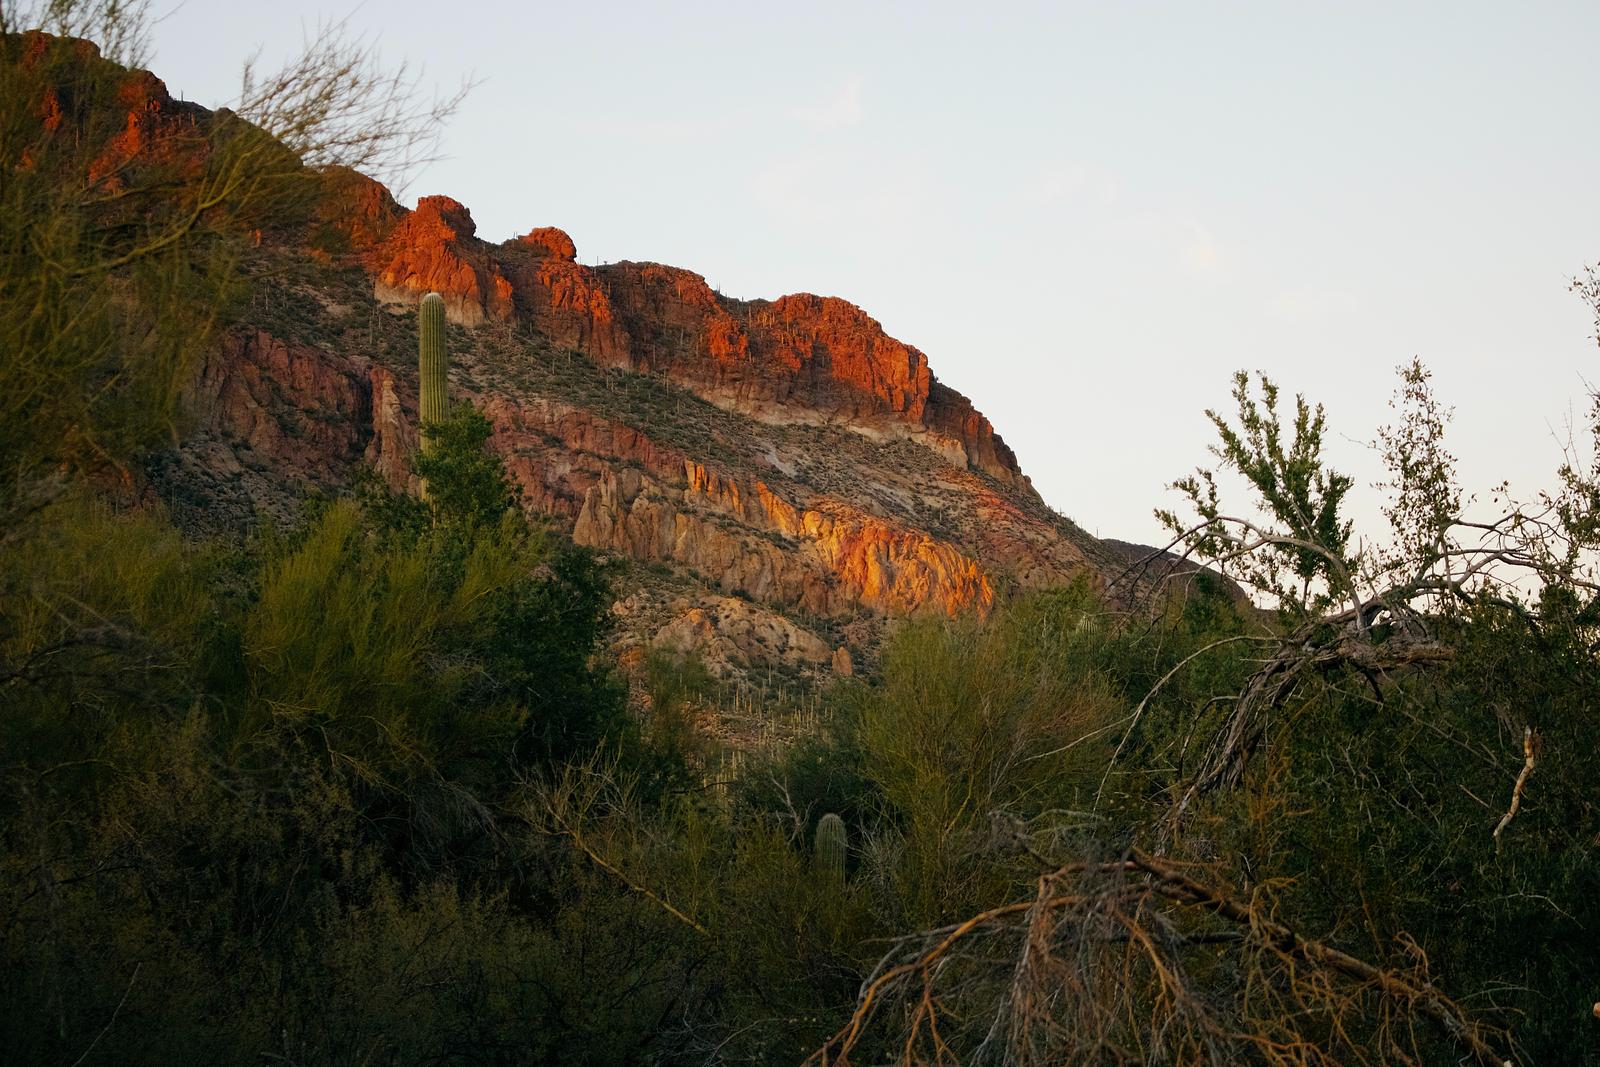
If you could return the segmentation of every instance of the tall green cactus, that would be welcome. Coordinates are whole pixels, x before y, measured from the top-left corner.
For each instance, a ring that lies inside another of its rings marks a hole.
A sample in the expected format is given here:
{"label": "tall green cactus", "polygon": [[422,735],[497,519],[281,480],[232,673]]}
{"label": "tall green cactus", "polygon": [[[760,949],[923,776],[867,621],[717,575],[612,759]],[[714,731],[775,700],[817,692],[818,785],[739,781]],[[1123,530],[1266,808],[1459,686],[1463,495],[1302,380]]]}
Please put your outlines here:
{"label": "tall green cactus", "polygon": [[[419,415],[423,427],[442,424],[446,418],[448,401],[448,357],[445,340],[445,307],[443,298],[438,292],[429,292],[421,301],[419,311],[419,370],[420,382]],[[425,434],[420,444],[424,453],[432,451],[432,443]]]}
{"label": "tall green cactus", "polygon": [[848,832],[841,817],[833,812],[822,816],[817,825],[814,840],[815,862],[819,872],[833,884],[842,886],[845,876],[845,865],[848,846]]}

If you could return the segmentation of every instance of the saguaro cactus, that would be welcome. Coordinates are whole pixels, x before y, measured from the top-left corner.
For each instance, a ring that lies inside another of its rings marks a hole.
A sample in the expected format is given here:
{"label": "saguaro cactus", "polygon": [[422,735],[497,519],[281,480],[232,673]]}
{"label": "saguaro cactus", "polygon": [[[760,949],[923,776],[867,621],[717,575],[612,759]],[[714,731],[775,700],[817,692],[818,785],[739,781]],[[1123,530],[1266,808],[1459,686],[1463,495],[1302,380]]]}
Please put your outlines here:
{"label": "saguaro cactus", "polygon": [[842,818],[833,812],[822,816],[817,825],[814,842],[816,866],[822,875],[834,884],[842,884],[845,876],[845,864],[848,845],[848,833]]}
{"label": "saguaro cactus", "polygon": [[[443,297],[438,292],[429,292],[421,301],[419,311],[419,370],[420,382],[419,415],[423,427],[441,424],[446,419],[448,396],[447,372],[448,358],[445,340],[445,309]],[[424,434],[420,445],[425,453],[432,450],[430,439]]]}

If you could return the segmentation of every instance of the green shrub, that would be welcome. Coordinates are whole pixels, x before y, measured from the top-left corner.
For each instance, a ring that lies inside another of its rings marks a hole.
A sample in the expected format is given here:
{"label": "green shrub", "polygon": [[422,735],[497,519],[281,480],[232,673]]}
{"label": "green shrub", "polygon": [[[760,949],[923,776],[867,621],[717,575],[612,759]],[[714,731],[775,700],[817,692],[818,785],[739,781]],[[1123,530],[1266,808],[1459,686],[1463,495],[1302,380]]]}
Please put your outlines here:
{"label": "green shrub", "polygon": [[1025,820],[1051,809],[1088,807],[1111,747],[1104,728],[1123,711],[1123,702],[1078,650],[1093,634],[1091,615],[1067,597],[1045,597],[1018,604],[990,621],[912,621],[903,625],[885,652],[881,686],[859,691],[858,728],[864,776],[876,786],[897,835],[898,867],[886,886],[910,923],[926,925],[947,919],[1004,875],[1004,867],[979,861],[995,813]]}

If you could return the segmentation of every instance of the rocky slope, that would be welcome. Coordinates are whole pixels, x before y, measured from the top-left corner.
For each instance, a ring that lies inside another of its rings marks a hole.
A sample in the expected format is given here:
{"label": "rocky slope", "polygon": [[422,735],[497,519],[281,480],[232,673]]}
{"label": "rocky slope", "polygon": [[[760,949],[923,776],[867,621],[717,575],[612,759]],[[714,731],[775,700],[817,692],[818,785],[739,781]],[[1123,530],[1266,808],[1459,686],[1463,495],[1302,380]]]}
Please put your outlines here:
{"label": "rocky slope", "polygon": [[[725,298],[692,271],[650,262],[584,266],[568,234],[546,225],[497,244],[479,238],[468,207],[446,196],[426,196],[407,211],[379,184],[351,171],[323,175],[324,194],[311,226],[257,234],[257,283],[241,319],[211,351],[189,387],[191,423],[180,447],[150,460],[150,484],[182,519],[205,527],[248,525],[262,512],[288,513],[307,490],[338,491],[370,468],[399,489],[411,484],[406,461],[417,442],[414,305],[429,290],[444,294],[450,323],[453,390],[491,416],[499,449],[532,507],[584,544],[628,561],[617,605],[621,651],[634,656],[649,645],[698,650],[719,673],[765,670],[813,680],[870,666],[886,620],[918,613],[987,612],[1007,591],[1085,580],[1099,587],[1126,568],[1126,549],[1101,543],[1043,505],[1007,445],[967,398],[935,379],[926,356],[845,300],[802,293],[756,301]],[[121,96],[128,122],[105,150],[120,167],[139,156],[189,152],[207,113],[171,99],[158,78],[133,71]]]}

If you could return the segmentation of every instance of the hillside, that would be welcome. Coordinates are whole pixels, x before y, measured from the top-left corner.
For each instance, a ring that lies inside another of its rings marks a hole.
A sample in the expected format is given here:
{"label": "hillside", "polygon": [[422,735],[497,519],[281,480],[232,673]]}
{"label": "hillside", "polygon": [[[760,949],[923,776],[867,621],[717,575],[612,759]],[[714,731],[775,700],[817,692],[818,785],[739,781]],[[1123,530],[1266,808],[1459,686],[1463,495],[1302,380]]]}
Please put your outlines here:
{"label": "hillside", "polygon": [[[656,643],[701,653],[718,674],[760,667],[807,679],[848,672],[875,657],[885,619],[920,613],[986,613],[1005,591],[1057,585],[1080,577],[1099,588],[1126,567],[1126,553],[1101,543],[1043,504],[1003,439],[967,398],[937,380],[923,352],[888,335],[866,312],[842,299],[797,293],[769,301],[726,298],[689,270],[652,263],[581,264],[570,236],[546,226],[495,245],[478,237],[468,208],[446,196],[426,196],[407,211],[379,183],[352,172],[331,172],[311,226],[266,224],[257,232],[248,302],[204,360],[188,393],[189,423],[176,449],[150,458],[149,482],[191,529],[248,528],[260,513],[287,515],[307,491],[338,492],[370,465],[399,489],[417,439],[414,305],[429,290],[445,295],[451,328],[452,389],[493,418],[495,438],[531,509],[549,517],[577,542],[631,562],[617,601],[621,654]],[[196,152],[211,113],[175,99],[152,73],[130,71],[116,97],[127,114],[103,151],[109,168]]]}
{"label": "hillside", "polygon": [[[992,423],[864,310],[836,297],[727,298],[689,270],[652,263],[583,264],[568,232],[544,225],[497,244],[480,238],[468,207],[437,194],[408,209],[371,177],[416,135],[370,50],[331,31],[233,112],[183,103],[138,64],[142,5],[64,0],[51,24],[104,41],[0,31],[0,812],[0,1030],[16,1062],[51,1064],[690,1065],[896,1063],[1600,1063],[1594,1004],[1600,827],[1592,753],[1600,746],[1600,463],[1600,406],[1545,490],[1519,504],[1503,486],[1483,508],[1457,476],[1448,407],[1420,358],[1400,367],[1389,423],[1371,430],[1387,480],[1364,487],[1333,462],[1351,429],[1274,372],[1236,373],[1205,465],[1177,483],[1170,552],[1090,535],[1043,503]],[[1107,457],[1102,441],[1062,439],[1062,457]],[[1600,307],[1596,272],[1574,288]]]}

